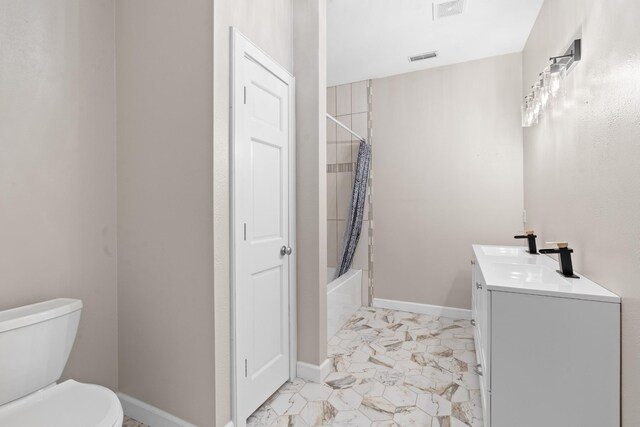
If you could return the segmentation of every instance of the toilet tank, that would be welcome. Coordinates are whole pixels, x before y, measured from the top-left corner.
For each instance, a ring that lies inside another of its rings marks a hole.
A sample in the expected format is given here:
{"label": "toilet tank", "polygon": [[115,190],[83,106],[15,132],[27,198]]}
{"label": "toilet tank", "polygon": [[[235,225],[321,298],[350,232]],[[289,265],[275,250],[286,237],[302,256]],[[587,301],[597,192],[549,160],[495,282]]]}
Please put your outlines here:
{"label": "toilet tank", "polygon": [[61,298],[26,306],[0,311],[0,405],[10,402],[55,383],[61,376],[72,348],[79,323],[82,306],[81,300]]}

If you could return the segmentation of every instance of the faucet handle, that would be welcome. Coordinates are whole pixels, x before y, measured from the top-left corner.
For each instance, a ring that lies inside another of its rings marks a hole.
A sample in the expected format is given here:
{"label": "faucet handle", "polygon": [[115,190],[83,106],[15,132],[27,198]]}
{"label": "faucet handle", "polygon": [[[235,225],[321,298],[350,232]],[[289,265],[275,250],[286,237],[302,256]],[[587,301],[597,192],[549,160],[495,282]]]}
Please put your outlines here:
{"label": "faucet handle", "polygon": [[524,233],[525,234],[513,236],[516,238],[522,239],[527,238],[530,236],[538,237],[534,235],[536,234],[535,233],[534,230],[525,230]]}
{"label": "faucet handle", "polygon": [[568,248],[568,242],[545,242],[545,244],[550,245],[558,245],[556,246],[560,249]]}

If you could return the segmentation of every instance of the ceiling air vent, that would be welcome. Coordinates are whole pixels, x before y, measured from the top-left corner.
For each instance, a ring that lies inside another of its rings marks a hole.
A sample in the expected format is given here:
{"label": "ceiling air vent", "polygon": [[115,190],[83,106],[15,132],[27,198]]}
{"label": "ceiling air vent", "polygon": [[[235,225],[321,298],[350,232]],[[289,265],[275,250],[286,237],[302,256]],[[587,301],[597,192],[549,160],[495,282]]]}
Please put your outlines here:
{"label": "ceiling air vent", "polygon": [[436,20],[453,16],[458,15],[463,13],[465,0],[448,0],[446,1],[435,1],[433,4],[433,19]]}
{"label": "ceiling air vent", "polygon": [[409,62],[414,62],[433,58],[437,57],[437,51],[433,51],[433,52],[424,53],[419,55],[409,57]]}

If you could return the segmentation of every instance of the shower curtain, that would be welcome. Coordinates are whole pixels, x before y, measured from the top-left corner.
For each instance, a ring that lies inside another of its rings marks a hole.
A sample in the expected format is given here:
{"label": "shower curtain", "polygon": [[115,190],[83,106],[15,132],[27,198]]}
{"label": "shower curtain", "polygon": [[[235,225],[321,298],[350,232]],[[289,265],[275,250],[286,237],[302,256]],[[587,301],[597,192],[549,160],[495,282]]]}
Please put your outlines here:
{"label": "shower curtain", "polygon": [[339,260],[338,268],[336,268],[335,278],[337,278],[349,270],[352,262],[359,239],[361,233],[369,172],[371,157],[371,146],[365,142],[360,142],[356,166],[356,171],[349,212],[347,219],[345,231],[343,238],[341,252]]}

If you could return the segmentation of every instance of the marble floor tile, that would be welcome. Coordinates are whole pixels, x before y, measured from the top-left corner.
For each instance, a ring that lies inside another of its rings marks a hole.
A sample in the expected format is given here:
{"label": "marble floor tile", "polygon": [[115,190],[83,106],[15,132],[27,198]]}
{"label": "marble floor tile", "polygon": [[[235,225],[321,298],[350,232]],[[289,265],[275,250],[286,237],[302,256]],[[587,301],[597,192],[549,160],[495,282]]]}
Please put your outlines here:
{"label": "marble floor tile", "polygon": [[416,393],[412,391],[408,388],[404,386],[400,385],[401,386],[394,386],[386,387],[383,397],[384,397],[396,407],[415,407],[417,397]]}
{"label": "marble floor tile", "polygon": [[123,425],[123,427],[150,427],[146,425],[142,423],[141,423],[134,419],[126,416],[124,416]]}
{"label": "marble floor tile", "polygon": [[281,393],[272,401],[270,403],[271,408],[279,415],[298,415],[307,403],[307,400],[298,393]]}
{"label": "marble floor tile", "polygon": [[[362,307],[329,342],[328,350],[332,371],[322,384],[310,383],[297,379],[286,383],[260,408],[248,420],[248,427],[312,427],[321,426],[344,427],[483,427],[478,378],[472,367],[477,362],[473,342],[473,330],[469,321],[381,309]],[[126,427],[147,427],[141,424],[125,424]]]}
{"label": "marble floor tile", "polygon": [[363,397],[351,388],[346,389],[342,389],[334,391],[330,397],[329,402],[339,411],[346,411],[357,410],[362,402]]}
{"label": "marble floor tile", "polygon": [[371,426],[371,421],[361,412],[357,410],[348,410],[344,411],[339,411],[334,420],[332,427],[367,427]]}

